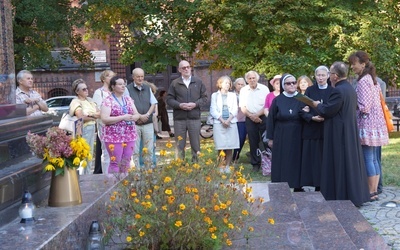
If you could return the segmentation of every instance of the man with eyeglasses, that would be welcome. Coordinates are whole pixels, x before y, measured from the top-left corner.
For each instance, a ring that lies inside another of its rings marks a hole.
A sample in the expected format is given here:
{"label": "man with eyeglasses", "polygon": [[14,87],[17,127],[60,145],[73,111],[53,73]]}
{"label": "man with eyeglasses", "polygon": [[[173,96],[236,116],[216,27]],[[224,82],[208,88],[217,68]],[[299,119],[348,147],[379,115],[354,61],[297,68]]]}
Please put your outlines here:
{"label": "man with eyeglasses", "polygon": [[250,146],[251,164],[253,167],[253,171],[259,171],[261,164],[261,156],[257,155],[257,150],[259,147],[261,136],[266,129],[266,123],[267,119],[264,113],[264,109],[265,99],[269,91],[268,87],[262,84],[258,83],[260,77],[258,73],[254,71],[250,71],[245,74],[245,79],[249,85],[244,86],[240,91],[239,102],[239,107],[246,117],[245,123],[249,141]]}
{"label": "man with eyeglasses", "polygon": [[43,115],[42,111],[47,113],[48,107],[46,103],[42,98],[40,94],[32,89],[33,85],[33,77],[30,71],[22,70],[17,75],[17,84],[18,86],[16,90],[16,104],[27,104],[26,112],[27,116],[39,116]]}
{"label": "man with eyeglasses", "polygon": [[363,154],[358,134],[358,128],[356,119],[357,99],[357,94],[347,79],[348,67],[344,62],[335,62],[330,68],[330,79],[334,88],[331,93],[326,102],[314,101],[313,106],[324,119],[324,130],[323,153],[321,171],[321,187],[320,189],[326,200],[351,200],[355,206],[360,206],[364,203],[370,200],[366,171],[364,165]]}
{"label": "man with eyeglasses", "polygon": [[139,157],[142,152],[140,152],[140,144],[142,141],[144,147],[148,149],[148,153],[151,157],[153,155],[154,141],[154,130],[152,117],[154,112],[155,106],[158,103],[148,84],[144,84],[144,70],[140,68],[135,68],[132,72],[133,82],[127,86],[128,91],[130,96],[134,101],[134,102],[139,114],[142,114],[137,122],[136,120],[136,124],[137,140],[136,138],[134,153],[132,158],[134,163],[136,167],[142,167],[139,161]]}
{"label": "man with eyeglasses", "polygon": [[206,87],[199,78],[192,76],[191,69],[189,62],[184,60],[179,63],[178,70],[182,76],[172,81],[168,91],[167,99],[166,100],[168,105],[173,108],[174,132],[176,145],[175,152],[175,158],[185,159],[186,134],[188,133],[192,154],[192,162],[197,162],[200,151],[200,144],[201,112],[200,107],[206,104],[207,100]]}

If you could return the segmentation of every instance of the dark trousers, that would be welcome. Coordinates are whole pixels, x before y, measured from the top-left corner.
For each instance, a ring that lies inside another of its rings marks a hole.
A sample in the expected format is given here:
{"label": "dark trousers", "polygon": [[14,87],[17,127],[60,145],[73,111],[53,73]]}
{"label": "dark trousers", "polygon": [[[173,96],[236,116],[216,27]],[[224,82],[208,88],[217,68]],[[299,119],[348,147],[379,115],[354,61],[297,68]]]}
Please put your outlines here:
{"label": "dark trousers", "polygon": [[260,166],[261,164],[261,157],[257,155],[257,150],[259,147],[261,136],[260,136],[266,129],[266,123],[267,119],[265,115],[263,115],[259,117],[263,120],[262,121],[261,123],[255,123],[250,119],[246,117],[246,128],[248,136],[250,146],[251,164],[251,165],[256,166]]}
{"label": "dark trousers", "polygon": [[380,176],[377,190],[379,191],[383,191],[383,186],[382,173],[383,175],[381,160],[381,146],[379,146],[377,150],[378,152],[377,151],[378,159],[377,158],[378,162],[378,163],[380,167]]}
{"label": "dark trousers", "polygon": [[233,160],[238,160],[245,141],[246,139],[247,134],[246,125],[245,121],[241,122],[237,122],[238,131],[239,137],[239,142],[240,142],[239,146],[241,146],[237,149],[234,149],[233,158]]}
{"label": "dark trousers", "polygon": [[102,156],[101,142],[97,133],[96,140],[95,157],[95,163],[94,174],[102,174],[102,169],[101,154]]}

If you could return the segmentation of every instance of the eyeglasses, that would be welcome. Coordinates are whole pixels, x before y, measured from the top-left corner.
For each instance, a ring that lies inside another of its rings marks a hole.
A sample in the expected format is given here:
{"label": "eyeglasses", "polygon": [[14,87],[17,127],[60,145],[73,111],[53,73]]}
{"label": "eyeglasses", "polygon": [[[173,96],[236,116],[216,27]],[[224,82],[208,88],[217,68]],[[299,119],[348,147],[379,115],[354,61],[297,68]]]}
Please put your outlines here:
{"label": "eyeglasses", "polygon": [[88,88],[83,88],[80,90],[84,91],[88,91]]}
{"label": "eyeglasses", "polygon": [[338,77],[338,74],[333,72],[329,72],[330,75],[337,75]]}
{"label": "eyeglasses", "polygon": [[298,83],[295,81],[291,81],[293,82],[286,82],[283,84],[288,85],[295,85]]}
{"label": "eyeglasses", "polygon": [[190,69],[190,66],[184,66],[182,67],[181,68],[181,69],[186,70],[186,69]]}

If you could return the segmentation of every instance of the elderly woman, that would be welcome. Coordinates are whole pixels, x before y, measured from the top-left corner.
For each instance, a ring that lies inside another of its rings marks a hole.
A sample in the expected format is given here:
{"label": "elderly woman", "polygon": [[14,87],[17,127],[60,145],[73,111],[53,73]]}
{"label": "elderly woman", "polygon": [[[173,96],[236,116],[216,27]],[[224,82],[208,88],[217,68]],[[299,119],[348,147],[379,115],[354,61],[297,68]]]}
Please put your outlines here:
{"label": "elderly woman", "polygon": [[[95,129],[96,119],[100,117],[100,113],[95,102],[88,96],[88,88],[85,81],[82,79],[76,79],[72,84],[72,88],[77,96],[70,104],[69,113],[71,116],[75,116],[83,119],[83,127],[82,136],[88,143],[90,147],[90,151],[91,155],[93,155],[95,135]],[[89,161],[87,166],[83,169],[83,174],[87,174],[91,173],[92,169],[92,161]]]}
{"label": "elderly woman", "polygon": [[[320,191],[320,187],[321,171],[323,142],[324,124],[324,120],[314,108],[310,108],[309,112],[303,114],[304,121],[303,124],[303,133],[302,131],[303,138],[302,159],[301,186],[314,186],[316,191]],[[324,104],[328,99],[333,89],[332,87],[328,85],[329,69],[325,66],[320,66],[315,69],[315,77],[317,84],[311,86],[306,89],[305,95],[314,100],[317,100]]]}
{"label": "elderly woman", "polygon": [[[239,139],[239,148],[234,149],[233,156],[233,161],[237,162],[239,159],[241,150],[242,150],[247,134],[246,126],[245,122],[246,118],[245,114],[242,112],[240,108],[238,108],[237,119],[237,123]],[[233,93],[235,93],[237,98],[237,102],[239,106],[239,103],[240,91],[246,84],[244,78],[238,78],[234,81],[233,86],[234,90]]]}
{"label": "elderly woman", "polygon": [[288,182],[289,186],[294,189],[294,192],[303,191],[300,184],[301,166],[302,131],[302,122],[301,113],[304,105],[294,97],[297,93],[297,85],[296,78],[290,74],[284,74],[280,80],[281,88],[282,93],[274,99],[270,108],[267,120],[267,131],[268,145],[272,150],[271,182]]}
{"label": "elderly woman", "polygon": [[233,154],[233,149],[239,148],[239,138],[236,121],[237,122],[236,117],[238,110],[237,98],[235,94],[229,91],[232,85],[231,79],[227,76],[222,76],[217,81],[216,85],[219,90],[211,95],[211,100],[210,113],[214,120],[214,143],[219,155],[221,151],[225,151],[226,166],[220,171],[229,172]]}
{"label": "elderly woman", "polygon": [[125,79],[115,76],[110,79],[110,85],[111,95],[104,99],[101,109],[101,119],[103,123],[102,139],[105,143],[108,153],[110,156],[110,163],[107,172],[110,173],[126,172],[129,168],[130,160],[134,149],[137,136],[135,122],[141,117],[137,110],[132,99],[124,94],[126,87]]}
{"label": "elderly woman", "polygon": [[269,109],[271,106],[273,99],[280,94],[280,81],[281,75],[275,75],[269,82],[272,87],[273,91],[268,94],[265,99],[264,109],[264,113],[266,117],[267,115],[268,117]]}
{"label": "elderly woman", "polygon": [[359,135],[363,153],[368,179],[368,183],[371,201],[379,200],[377,191],[381,167],[378,159],[379,155],[378,147],[388,144],[389,140],[388,133],[384,116],[380,101],[381,89],[376,80],[376,70],[367,53],[363,51],[358,51],[350,55],[349,60],[353,72],[358,75],[356,91],[357,95],[357,122],[359,130]]}

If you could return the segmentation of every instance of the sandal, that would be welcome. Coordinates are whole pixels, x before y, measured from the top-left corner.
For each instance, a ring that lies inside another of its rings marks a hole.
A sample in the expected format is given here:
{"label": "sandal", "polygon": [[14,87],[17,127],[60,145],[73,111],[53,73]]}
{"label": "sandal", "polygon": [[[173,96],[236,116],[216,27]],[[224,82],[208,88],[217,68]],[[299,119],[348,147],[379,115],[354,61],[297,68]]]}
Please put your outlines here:
{"label": "sandal", "polygon": [[377,196],[377,192],[373,192],[375,193],[370,193],[370,202],[378,201],[379,199],[378,194]]}

